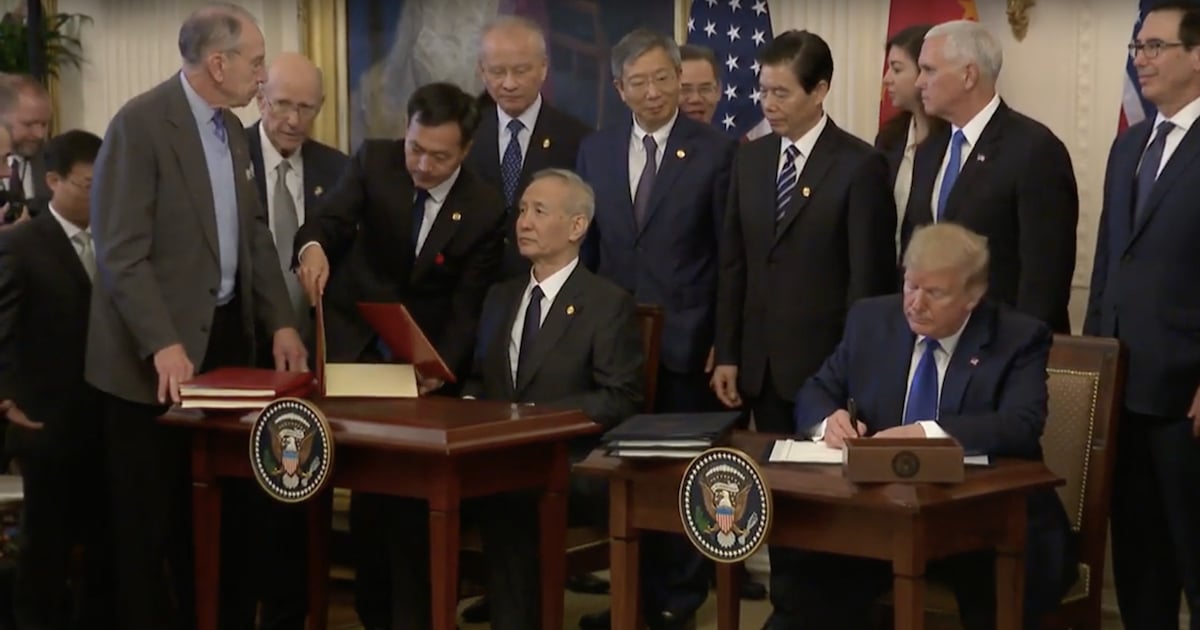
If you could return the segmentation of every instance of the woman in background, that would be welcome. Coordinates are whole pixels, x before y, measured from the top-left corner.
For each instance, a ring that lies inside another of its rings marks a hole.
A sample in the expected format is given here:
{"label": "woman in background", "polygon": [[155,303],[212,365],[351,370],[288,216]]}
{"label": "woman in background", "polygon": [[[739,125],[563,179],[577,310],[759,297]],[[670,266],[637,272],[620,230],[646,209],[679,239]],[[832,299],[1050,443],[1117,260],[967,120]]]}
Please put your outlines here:
{"label": "woman in background", "polygon": [[920,94],[915,85],[919,71],[917,63],[925,36],[932,25],[914,25],[896,33],[885,45],[887,65],[883,79],[883,85],[893,105],[899,112],[882,124],[874,145],[885,153],[889,165],[897,209],[896,236],[897,256],[900,250],[900,231],[908,200],[912,178],[913,160],[916,148],[928,136],[932,129],[948,124],[943,120],[928,116],[924,111]]}

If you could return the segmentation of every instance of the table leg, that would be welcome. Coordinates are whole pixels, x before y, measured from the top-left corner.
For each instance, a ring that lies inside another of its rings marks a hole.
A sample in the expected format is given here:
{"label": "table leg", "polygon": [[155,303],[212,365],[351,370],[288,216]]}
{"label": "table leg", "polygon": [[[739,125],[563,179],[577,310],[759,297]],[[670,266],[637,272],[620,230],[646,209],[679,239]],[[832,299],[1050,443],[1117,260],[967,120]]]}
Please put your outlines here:
{"label": "table leg", "polygon": [[307,507],[308,571],[308,582],[307,587],[309,600],[306,630],[325,630],[328,622],[328,587],[330,567],[329,552],[329,533],[331,525],[333,490],[328,488],[310,500]]}
{"label": "table leg", "polygon": [[995,562],[996,580],[996,609],[998,630],[1017,630],[1022,628],[1024,595],[1024,555],[1027,521],[1026,517],[1027,505],[1025,497],[1017,496],[1008,502],[1006,513],[1008,520],[1005,539],[997,545]]}
{"label": "table leg", "polygon": [[610,480],[610,582],[612,627],[624,630],[636,630],[643,627],[640,611],[640,584],[638,531],[632,525],[632,482],[620,480]]}
{"label": "table leg", "polygon": [[193,482],[193,535],[195,550],[195,576],[196,618],[198,630],[217,630],[219,607],[221,489],[215,479]]}
{"label": "table leg", "polygon": [[738,630],[740,617],[740,588],[742,563],[725,563],[717,562],[716,567],[717,628],[717,630]]}
{"label": "table leg", "polygon": [[430,538],[430,567],[433,629],[438,630],[455,630],[457,613],[458,561],[460,550],[460,514],[457,509],[441,511],[431,510],[429,516]]}
{"label": "table leg", "polygon": [[894,574],[894,600],[895,626],[896,630],[920,630],[924,627],[925,589],[925,576],[917,576]]}
{"label": "table leg", "polygon": [[540,554],[542,625],[543,630],[557,630],[564,626],[564,606],[566,567],[566,535],[567,503],[566,498],[561,492],[549,491],[542,495],[540,506]]}

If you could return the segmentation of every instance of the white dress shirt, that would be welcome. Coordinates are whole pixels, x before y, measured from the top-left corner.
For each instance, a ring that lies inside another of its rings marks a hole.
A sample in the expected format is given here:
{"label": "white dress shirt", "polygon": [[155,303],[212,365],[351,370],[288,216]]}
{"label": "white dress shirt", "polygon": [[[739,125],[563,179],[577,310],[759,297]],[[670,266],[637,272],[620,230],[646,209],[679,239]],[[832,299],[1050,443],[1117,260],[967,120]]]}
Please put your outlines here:
{"label": "white dress shirt", "polygon": [[[276,223],[276,213],[274,192],[278,177],[278,168],[280,163],[285,160],[268,138],[264,127],[260,123],[259,132],[262,150],[269,228],[275,235]],[[303,187],[303,177],[304,173],[303,160],[299,150],[286,159],[290,168],[284,183],[293,199],[298,220],[297,225],[303,225],[305,221],[305,197]]]}
{"label": "white dress shirt", "polygon": [[539,283],[533,276],[533,270],[530,271],[530,280],[524,291],[518,308],[510,335],[509,356],[511,377],[516,384],[520,348],[523,332],[525,315],[530,301],[530,292],[534,286],[540,286],[543,292],[541,300],[540,323],[544,321],[554,303],[556,297],[578,264],[578,256],[561,269],[552,274]]}
{"label": "white dress shirt", "polygon": [[823,114],[820,119],[810,130],[794,141],[781,137],[780,148],[780,154],[777,166],[776,181],[783,170],[786,160],[786,152],[788,148],[795,145],[799,152],[795,159],[795,171],[797,181],[800,176],[808,158],[811,154],[816,143],[827,124],[827,115]]}
{"label": "white dress shirt", "polygon": [[[522,166],[527,154],[533,130],[539,115],[542,104],[542,98],[540,93],[533,103],[522,113],[515,118],[523,124],[524,128],[518,137]],[[508,115],[504,110],[497,105],[496,109],[498,122],[498,163],[503,163],[503,158],[512,136],[508,126],[513,117]]]}
{"label": "white dress shirt", "polygon": [[[940,348],[934,352],[934,356],[937,373],[939,406],[941,399],[941,391],[950,361],[970,317],[960,327],[954,334],[939,340]],[[928,337],[918,335],[914,344],[906,383],[904,403],[900,410],[902,423],[913,379],[925,349],[925,342]],[[915,420],[924,430],[926,438],[941,438],[949,436],[937,422],[937,418]],[[815,427],[812,433],[812,438],[817,441],[822,440],[828,417]]]}
{"label": "white dress shirt", "polygon": [[1000,106],[1000,97],[996,93],[987,105],[970,120],[967,124],[960,128],[952,125],[951,132],[943,160],[939,168],[934,184],[931,202],[932,218],[936,222],[939,215],[939,193],[941,185],[951,154],[950,147],[954,134],[961,130],[965,140],[962,147],[959,166],[960,172],[977,143],[980,136]]}
{"label": "white dress shirt", "polygon": [[461,171],[460,166],[442,183],[428,190],[429,198],[425,204],[424,218],[418,235],[416,253],[419,255],[426,239],[445,202],[446,197],[456,181]]}
{"label": "white dress shirt", "polygon": [[1200,99],[1196,99],[1169,118],[1164,117],[1161,112],[1157,114],[1151,134],[1147,141],[1147,147],[1156,135],[1154,131],[1160,123],[1169,119],[1174,125],[1167,137],[1156,177],[1161,174],[1162,170],[1189,130],[1200,116]]}
{"label": "white dress shirt", "polygon": [[678,116],[678,110],[669,121],[653,133],[646,132],[638,123],[635,116],[633,123],[628,155],[630,194],[630,200],[635,199],[638,185],[647,161],[647,157],[643,138],[647,135],[652,136],[657,144],[656,159],[656,171],[661,168],[669,136]]}

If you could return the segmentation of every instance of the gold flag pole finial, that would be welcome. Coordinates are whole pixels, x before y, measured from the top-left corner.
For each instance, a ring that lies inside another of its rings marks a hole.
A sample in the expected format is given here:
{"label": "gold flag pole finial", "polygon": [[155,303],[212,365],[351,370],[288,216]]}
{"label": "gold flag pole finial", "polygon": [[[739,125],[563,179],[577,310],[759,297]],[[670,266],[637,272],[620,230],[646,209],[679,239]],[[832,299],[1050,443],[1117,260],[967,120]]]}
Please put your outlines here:
{"label": "gold flag pole finial", "polygon": [[1007,10],[1008,20],[1014,36],[1018,41],[1023,41],[1026,36],[1030,22],[1028,11],[1036,4],[1036,0],[1007,0]]}

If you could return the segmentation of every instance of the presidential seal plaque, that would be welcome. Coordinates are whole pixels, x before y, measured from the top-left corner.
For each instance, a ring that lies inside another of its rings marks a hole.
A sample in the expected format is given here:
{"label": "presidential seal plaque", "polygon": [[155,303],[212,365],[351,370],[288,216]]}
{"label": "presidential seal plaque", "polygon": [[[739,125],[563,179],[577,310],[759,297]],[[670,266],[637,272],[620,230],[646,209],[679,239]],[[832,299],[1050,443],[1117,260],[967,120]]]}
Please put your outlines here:
{"label": "presidential seal plaque", "polygon": [[773,517],[771,495],[762,475],[754,461],[742,451],[730,448],[715,448],[706,451],[691,462],[684,473],[679,494],[679,507],[684,531],[694,546],[706,556],[718,562],[731,563],[743,561],[753,555],[767,538]]}
{"label": "presidential seal plaque", "polygon": [[282,398],[273,401],[262,409],[252,428],[249,449],[251,466],[259,486],[274,499],[286,503],[303,502],[319,493],[331,475],[334,455],[334,444],[330,426],[321,411],[310,402],[296,398]]}

